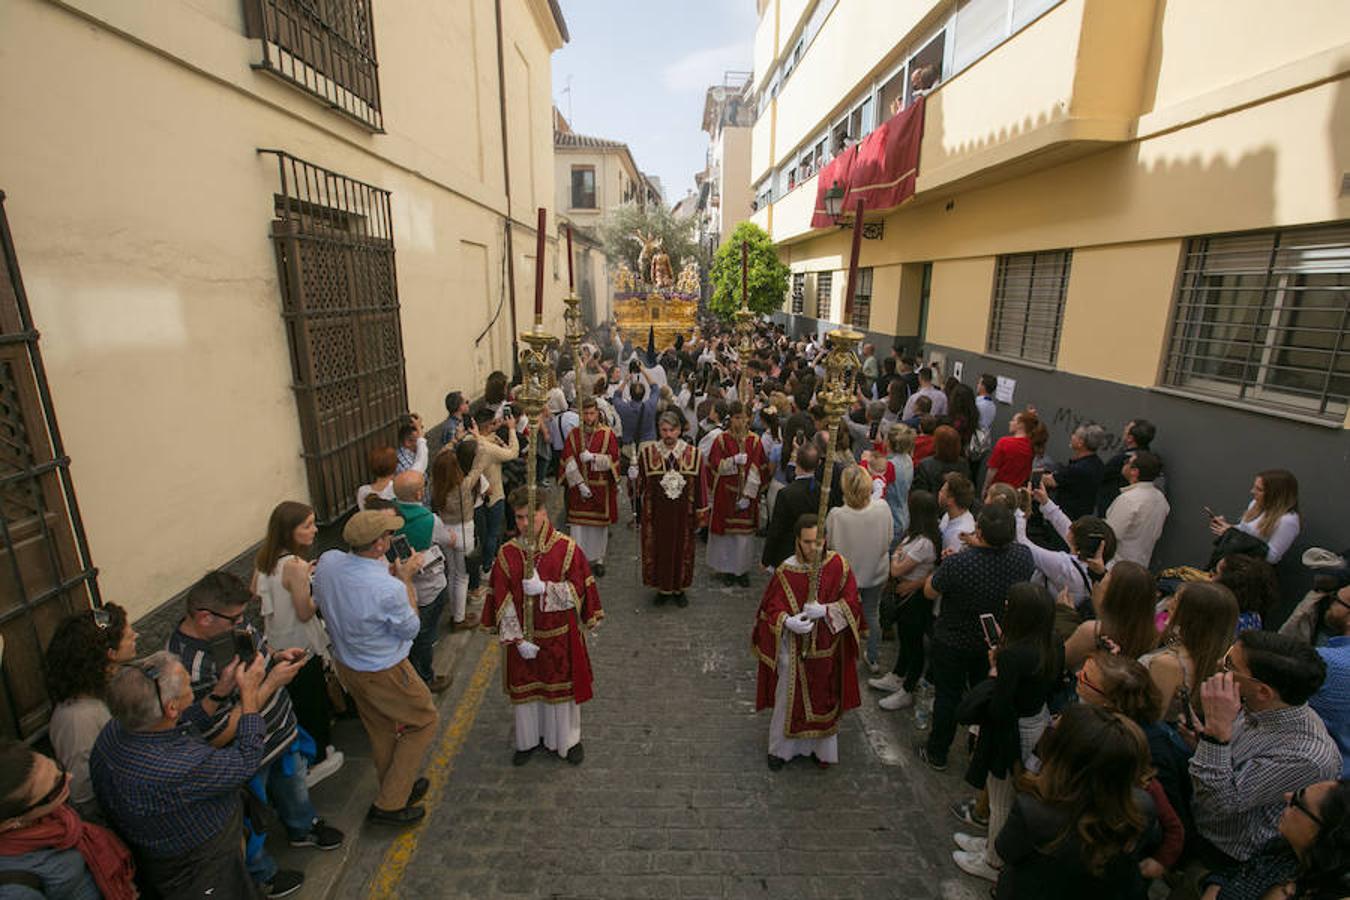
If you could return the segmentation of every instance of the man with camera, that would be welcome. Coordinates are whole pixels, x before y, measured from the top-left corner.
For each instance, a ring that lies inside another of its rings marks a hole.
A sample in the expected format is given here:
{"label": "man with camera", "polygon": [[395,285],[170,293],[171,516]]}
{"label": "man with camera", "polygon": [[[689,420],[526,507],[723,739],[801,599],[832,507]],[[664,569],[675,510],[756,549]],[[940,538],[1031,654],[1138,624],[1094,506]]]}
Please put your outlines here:
{"label": "man with camera", "polygon": [[404,526],[404,519],[384,511],[367,510],[355,513],[344,526],[343,537],[351,551],[329,550],[320,557],[315,571],[314,596],[331,638],[334,661],[342,684],[351,694],[370,740],[380,788],[367,814],[367,821],[405,826],[421,820],[426,810],[418,804],[430,784],[418,775],[424,754],[437,733],[438,714],[426,683],[418,675],[407,657],[421,626],[413,578],[424,562],[420,553],[388,562],[392,535]]}
{"label": "man with camera", "polygon": [[[185,603],[187,614],[167,642],[166,649],[179,658],[189,675],[193,695],[211,718],[202,736],[214,746],[221,747],[234,739],[243,712],[232,681],[220,678],[235,658],[246,664],[260,654],[282,685],[266,699],[260,710],[265,725],[264,752],[257,772],[267,800],[278,812],[292,846],[332,850],[343,844],[343,833],[325,824],[312,807],[306,782],[307,761],[297,744],[298,726],[286,685],[307,660],[304,649],[288,648],[273,652],[258,632],[243,622],[245,607],[251,597],[245,582],[226,571],[208,572],[188,590]],[[257,835],[249,841],[247,862],[250,873],[270,896],[283,896],[304,882],[299,873],[280,871]]]}

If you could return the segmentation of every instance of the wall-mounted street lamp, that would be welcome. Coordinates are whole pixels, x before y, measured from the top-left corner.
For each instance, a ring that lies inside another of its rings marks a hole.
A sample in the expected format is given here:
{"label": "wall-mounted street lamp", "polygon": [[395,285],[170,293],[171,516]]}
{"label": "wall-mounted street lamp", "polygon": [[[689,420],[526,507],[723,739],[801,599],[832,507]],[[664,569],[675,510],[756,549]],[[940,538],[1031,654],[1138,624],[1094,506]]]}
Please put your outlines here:
{"label": "wall-mounted street lamp", "polygon": [[[823,200],[826,213],[836,225],[848,229],[853,228],[856,220],[861,221],[861,215],[840,222],[845,192],[836,179],[823,196]],[[862,222],[863,238],[877,240],[884,238],[884,222]]]}
{"label": "wall-mounted street lamp", "polygon": [[837,223],[842,209],[842,204],[845,193],[843,189],[839,184],[837,180],[835,180],[825,194],[824,198],[825,209],[829,217]]}

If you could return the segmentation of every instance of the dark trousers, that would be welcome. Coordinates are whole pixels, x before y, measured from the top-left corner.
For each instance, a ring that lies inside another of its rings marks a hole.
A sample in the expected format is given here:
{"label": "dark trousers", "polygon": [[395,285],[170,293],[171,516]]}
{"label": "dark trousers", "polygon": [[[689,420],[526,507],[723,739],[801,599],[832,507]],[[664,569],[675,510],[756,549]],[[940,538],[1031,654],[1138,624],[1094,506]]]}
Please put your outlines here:
{"label": "dark trousers", "polygon": [[930,670],[935,690],[934,706],[927,749],[930,760],[936,764],[945,764],[957,727],[956,712],[965,691],[988,676],[988,654],[983,648],[973,651],[956,649],[934,641],[931,648]]}
{"label": "dark trousers", "polygon": [[898,609],[896,623],[899,651],[893,672],[904,679],[904,689],[910,693],[914,692],[924,671],[925,657],[924,642],[931,623],[932,602],[920,589],[902,601]]}
{"label": "dark trousers", "polygon": [[474,508],[473,516],[474,530],[479,555],[470,560],[466,560],[469,581],[468,588],[471,591],[477,590],[480,586],[484,562],[487,558],[483,549],[487,528],[487,505],[485,501],[484,503]]}
{"label": "dark trousers", "polygon": [[420,629],[409,651],[409,661],[421,678],[429,684],[434,677],[433,662],[433,651],[437,636],[438,623],[448,599],[449,594],[447,585],[429,605],[419,607],[418,611],[421,622]]}
{"label": "dark trousers", "polygon": [[484,526],[481,532],[482,536],[481,540],[482,552],[481,566],[484,573],[490,572],[502,540],[506,522],[506,502],[504,498],[494,503],[484,505]]}
{"label": "dark trousers", "polygon": [[318,763],[326,757],[328,747],[331,743],[332,710],[328,697],[322,657],[316,655],[310,658],[287,687],[298,723],[312,736],[318,752],[313,763]]}

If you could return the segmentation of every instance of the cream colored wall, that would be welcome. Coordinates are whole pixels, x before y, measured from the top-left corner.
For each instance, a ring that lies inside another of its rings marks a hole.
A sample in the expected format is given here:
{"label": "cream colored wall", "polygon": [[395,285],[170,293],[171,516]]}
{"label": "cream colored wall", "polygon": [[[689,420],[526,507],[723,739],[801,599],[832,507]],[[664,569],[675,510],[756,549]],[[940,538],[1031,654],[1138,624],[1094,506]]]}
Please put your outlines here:
{"label": "cream colored wall", "polygon": [[721,130],[721,185],[721,242],[727,241],[736,226],[750,217],[752,197],[750,174],[750,128],[728,128]]}
{"label": "cream colored wall", "polygon": [[753,50],[753,61],[756,90],[762,88],[774,70],[777,53],[777,35],[776,31],[778,0],[768,0],[761,10],[754,37]]}
{"label": "cream colored wall", "polygon": [[[257,51],[242,35],[237,3],[79,4],[100,25],[41,0],[11,0],[0,7],[0,82],[29,88],[0,92],[0,120],[24,124],[0,130],[0,177],[35,320],[41,330],[48,375],[104,595],[138,616],[258,540],[273,503],[308,496],[274,256],[268,233],[277,181],[275,159],[255,152],[271,146],[391,191],[410,406],[434,422],[451,387],[474,388],[493,367],[510,368],[509,310],[476,349],[469,344],[491,319],[501,294],[502,192],[491,3],[426,5],[425,16],[395,16],[376,4],[376,28],[389,135],[374,135],[335,116],[315,100],[248,68]],[[531,169],[512,178],[529,221],[516,227],[517,251],[532,243],[533,206],[553,194],[547,46],[528,10],[506,11],[505,28],[522,64],[508,102],[529,112],[511,136],[524,146],[512,158]],[[151,502],[162,519],[189,525],[149,532],[125,526]],[[462,54],[429,53],[428,33],[445,42],[474,41]],[[560,328],[562,287],[550,279],[550,322]],[[526,317],[532,289],[517,266],[518,301]],[[439,111],[425,98],[403,94],[439,94]],[[476,115],[486,124],[476,131],[465,122]]]}
{"label": "cream colored wall", "polygon": [[986,344],[989,310],[996,260],[991,257],[980,258],[944,260],[935,263],[932,275],[929,310],[925,338],[930,343],[983,352]]}
{"label": "cream colored wall", "polygon": [[[873,278],[869,330],[892,334],[900,334],[905,333],[898,328],[901,308],[900,300],[901,268],[900,264],[890,266],[873,267]],[[841,273],[846,280],[847,271]]]}

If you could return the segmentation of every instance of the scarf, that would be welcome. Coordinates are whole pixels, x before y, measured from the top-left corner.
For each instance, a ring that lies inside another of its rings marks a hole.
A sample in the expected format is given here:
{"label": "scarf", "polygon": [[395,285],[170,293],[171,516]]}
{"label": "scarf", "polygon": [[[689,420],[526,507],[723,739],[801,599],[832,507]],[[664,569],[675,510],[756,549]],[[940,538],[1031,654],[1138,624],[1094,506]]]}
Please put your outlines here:
{"label": "scarf", "polygon": [[73,847],[80,853],[102,896],[108,900],[132,900],[138,896],[133,879],[134,868],[131,855],[119,838],[106,828],[84,821],[65,803],[50,814],[22,829],[0,833],[0,856],[17,856],[41,850],[67,850]]}

